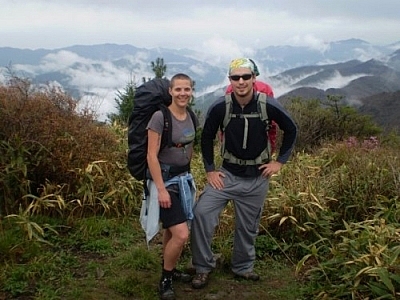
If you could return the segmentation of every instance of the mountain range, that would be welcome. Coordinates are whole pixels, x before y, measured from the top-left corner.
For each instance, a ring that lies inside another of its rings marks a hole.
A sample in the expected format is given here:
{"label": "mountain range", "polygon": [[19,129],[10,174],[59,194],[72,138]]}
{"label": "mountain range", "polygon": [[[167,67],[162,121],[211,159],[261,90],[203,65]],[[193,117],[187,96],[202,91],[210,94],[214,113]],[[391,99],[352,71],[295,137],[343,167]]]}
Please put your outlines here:
{"label": "mountain range", "polygon": [[[122,91],[130,81],[140,85],[142,78],[154,77],[150,62],[162,57],[167,67],[167,77],[179,72],[184,72],[195,80],[196,93],[195,108],[204,113],[216,97],[223,94],[228,83],[227,74],[227,66],[229,62],[220,57],[211,56],[198,50],[156,48],[152,49],[138,48],[131,45],[101,44],[99,45],[78,45],[57,49],[22,49],[7,47],[0,48],[0,82],[6,82],[10,72],[20,77],[31,79],[34,84],[44,86],[58,86],[80,101],[80,105],[88,105],[98,112],[100,119],[105,118],[106,114],[115,111],[115,99],[118,91]],[[325,99],[327,95],[340,95],[344,103],[355,106],[363,113],[371,114],[378,123],[386,127],[400,129],[399,110],[400,72],[400,41],[384,46],[379,46],[357,39],[329,42],[322,48],[316,49],[305,47],[283,46],[271,46],[263,49],[255,50],[251,58],[256,62],[261,74],[258,79],[267,82],[271,85],[278,100],[284,101],[291,97],[316,98]]]}

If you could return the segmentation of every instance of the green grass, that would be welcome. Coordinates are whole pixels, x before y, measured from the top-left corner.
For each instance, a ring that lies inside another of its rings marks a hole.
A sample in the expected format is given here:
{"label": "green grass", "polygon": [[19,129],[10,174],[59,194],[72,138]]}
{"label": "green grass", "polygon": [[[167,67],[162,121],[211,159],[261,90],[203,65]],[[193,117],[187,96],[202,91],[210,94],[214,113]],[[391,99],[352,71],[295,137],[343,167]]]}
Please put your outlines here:
{"label": "green grass", "polygon": [[[109,219],[101,217],[93,218],[81,219],[75,223],[73,227],[64,224],[58,235],[52,232],[47,232],[47,237],[52,245],[34,242],[25,242],[18,257],[9,257],[0,264],[0,299],[61,299],[65,300],[88,299],[157,299],[157,287],[161,271],[161,245],[157,236],[148,249],[145,242],[144,235],[136,218]],[[193,290],[189,284],[176,283],[175,288],[179,299],[202,299],[206,297],[240,299],[300,299],[300,285],[294,275],[294,265],[285,263],[280,257],[277,261],[266,255],[256,262],[256,270],[262,276],[262,280],[256,283],[235,280],[229,269],[229,263],[227,259],[213,272],[210,283],[204,290]],[[190,252],[187,246],[182,255],[179,267],[186,268],[190,263]],[[24,240],[23,235],[14,235],[14,239],[1,239],[0,247],[4,247],[8,243],[15,243],[15,239]],[[4,228],[3,237],[9,232],[14,232],[16,228]],[[257,251],[266,251],[270,249],[260,249]]]}

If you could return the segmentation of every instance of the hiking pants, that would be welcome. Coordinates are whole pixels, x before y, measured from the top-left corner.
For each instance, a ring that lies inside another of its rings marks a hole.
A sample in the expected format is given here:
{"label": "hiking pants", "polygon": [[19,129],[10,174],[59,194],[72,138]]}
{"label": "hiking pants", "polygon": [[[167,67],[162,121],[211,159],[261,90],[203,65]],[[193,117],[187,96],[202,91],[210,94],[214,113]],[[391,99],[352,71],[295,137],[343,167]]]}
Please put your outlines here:
{"label": "hiking pants", "polygon": [[235,228],[231,263],[233,272],[240,275],[253,270],[255,255],[255,239],[258,232],[258,228],[266,196],[268,190],[269,180],[261,176],[254,178],[247,178],[235,176],[223,169],[220,170],[227,176],[223,180],[225,185],[222,191],[215,189],[208,183],[200,196],[194,207],[194,218],[191,225],[191,237],[192,261],[197,273],[204,273],[209,272],[216,267],[216,262],[211,249],[211,244],[214,233],[219,221],[220,214],[227,204],[229,200],[233,201],[235,216]]}

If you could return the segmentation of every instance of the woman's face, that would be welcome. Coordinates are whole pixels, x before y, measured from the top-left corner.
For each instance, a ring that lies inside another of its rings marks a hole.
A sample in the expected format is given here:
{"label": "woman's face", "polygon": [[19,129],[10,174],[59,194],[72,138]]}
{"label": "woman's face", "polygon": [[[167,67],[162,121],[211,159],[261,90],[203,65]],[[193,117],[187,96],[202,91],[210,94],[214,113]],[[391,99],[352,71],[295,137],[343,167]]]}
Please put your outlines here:
{"label": "woman's face", "polygon": [[193,91],[191,84],[191,81],[186,79],[175,79],[173,85],[170,89],[169,91],[171,96],[172,96],[172,102],[176,104],[177,106],[182,107],[186,107],[192,99]]}

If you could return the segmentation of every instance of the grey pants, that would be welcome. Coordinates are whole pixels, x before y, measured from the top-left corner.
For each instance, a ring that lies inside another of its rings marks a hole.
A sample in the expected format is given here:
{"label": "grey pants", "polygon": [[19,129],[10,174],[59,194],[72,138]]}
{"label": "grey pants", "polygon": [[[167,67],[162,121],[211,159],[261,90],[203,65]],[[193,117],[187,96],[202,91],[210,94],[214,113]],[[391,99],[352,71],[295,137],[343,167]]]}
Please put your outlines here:
{"label": "grey pants", "polygon": [[219,190],[212,188],[208,183],[194,207],[194,217],[191,227],[191,235],[192,261],[197,273],[202,273],[209,272],[217,266],[211,249],[211,243],[215,229],[219,222],[219,218],[222,211],[230,200],[233,201],[235,213],[235,229],[232,258],[231,262],[232,266],[232,271],[236,274],[243,274],[253,270],[255,255],[255,239],[258,232],[258,228],[269,184],[269,180],[260,176],[255,178],[249,178],[237,177],[228,172],[224,169],[220,169],[226,176],[223,180],[225,186],[223,190]]}

